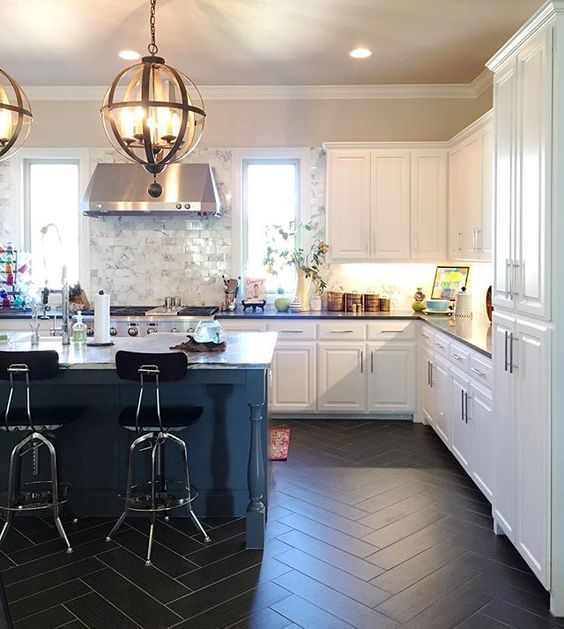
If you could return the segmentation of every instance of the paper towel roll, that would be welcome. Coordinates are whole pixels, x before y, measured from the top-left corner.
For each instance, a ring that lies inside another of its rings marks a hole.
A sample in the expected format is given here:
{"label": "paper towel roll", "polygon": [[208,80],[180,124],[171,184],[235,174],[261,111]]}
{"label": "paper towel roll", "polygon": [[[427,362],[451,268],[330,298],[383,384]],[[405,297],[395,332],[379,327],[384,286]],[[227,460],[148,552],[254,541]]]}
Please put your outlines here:
{"label": "paper towel roll", "polygon": [[94,296],[94,342],[98,344],[110,342],[110,296],[101,291]]}

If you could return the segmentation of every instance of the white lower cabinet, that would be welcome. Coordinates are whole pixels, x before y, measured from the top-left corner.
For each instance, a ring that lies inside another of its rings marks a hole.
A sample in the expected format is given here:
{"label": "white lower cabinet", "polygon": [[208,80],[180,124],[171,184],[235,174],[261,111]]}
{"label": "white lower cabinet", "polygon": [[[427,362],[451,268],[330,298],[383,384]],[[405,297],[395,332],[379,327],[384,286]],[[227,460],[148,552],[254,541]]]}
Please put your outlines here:
{"label": "white lower cabinet", "polygon": [[450,447],[451,429],[451,391],[449,365],[447,361],[436,356],[433,365],[432,373],[434,394],[435,430],[447,446]]}
{"label": "white lower cabinet", "polygon": [[470,389],[468,415],[468,420],[472,427],[472,464],[471,475],[474,481],[491,503],[493,499],[495,450],[494,443],[494,419],[492,394],[486,389],[472,382]]}
{"label": "white lower cabinet", "polygon": [[270,411],[275,412],[314,412],[317,406],[316,395],[317,388],[316,383],[316,342],[306,342],[304,343],[278,343],[274,355],[272,367],[272,383],[270,399]]}
{"label": "white lower cabinet", "polygon": [[432,426],[488,500],[493,501],[495,459],[493,403],[491,390],[492,372],[491,359],[460,344],[439,332],[430,332],[423,327],[419,364],[419,408],[421,420]]}
{"label": "white lower cabinet", "polygon": [[473,454],[472,431],[472,423],[469,423],[468,414],[468,404],[470,383],[470,379],[462,372],[456,369],[451,369],[451,417],[452,421],[451,448],[453,453],[467,473],[470,474],[472,469],[471,460]]}
{"label": "white lower cabinet", "polygon": [[416,399],[415,364],[415,345],[396,342],[382,342],[378,343],[368,344],[368,406],[369,412],[396,413],[411,413],[415,407]]}
{"label": "white lower cabinet", "polygon": [[366,365],[365,343],[345,342],[319,342],[318,347],[318,410],[324,412],[336,412],[357,413],[366,411],[366,379],[365,375]]}
{"label": "white lower cabinet", "polygon": [[548,389],[551,379],[551,329],[546,325],[496,311],[494,315],[494,362],[496,401],[495,459],[494,516],[496,522],[510,538],[535,574],[547,589],[550,585],[550,541],[548,533],[550,518],[550,445],[550,404]]}

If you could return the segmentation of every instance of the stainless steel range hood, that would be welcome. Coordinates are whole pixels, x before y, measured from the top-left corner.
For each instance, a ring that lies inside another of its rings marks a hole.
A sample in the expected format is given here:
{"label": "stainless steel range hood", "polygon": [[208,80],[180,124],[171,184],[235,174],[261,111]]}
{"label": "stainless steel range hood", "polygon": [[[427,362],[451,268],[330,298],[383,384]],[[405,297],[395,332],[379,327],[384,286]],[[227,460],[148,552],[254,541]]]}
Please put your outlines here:
{"label": "stainless steel range hood", "polygon": [[123,164],[103,163],[97,165],[81,200],[80,206],[86,216],[123,215],[144,215],[149,214],[186,216],[219,214],[220,202],[212,170],[209,164],[190,163],[169,165],[157,179],[163,189],[162,195],[156,199],[149,196],[147,189],[153,178],[138,164]]}

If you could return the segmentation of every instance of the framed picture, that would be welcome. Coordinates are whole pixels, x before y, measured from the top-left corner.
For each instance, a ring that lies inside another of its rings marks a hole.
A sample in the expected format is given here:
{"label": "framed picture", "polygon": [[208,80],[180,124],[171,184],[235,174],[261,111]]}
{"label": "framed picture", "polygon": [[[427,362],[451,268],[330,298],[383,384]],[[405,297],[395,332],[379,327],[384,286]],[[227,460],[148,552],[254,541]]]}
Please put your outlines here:
{"label": "framed picture", "polygon": [[465,266],[437,266],[432,290],[432,299],[445,299],[454,300],[456,292],[460,291],[464,287],[466,287],[469,273],[469,267]]}
{"label": "framed picture", "polygon": [[248,304],[258,303],[262,303],[266,301],[267,294],[265,282],[265,278],[247,278],[245,281],[245,287],[244,302]]}

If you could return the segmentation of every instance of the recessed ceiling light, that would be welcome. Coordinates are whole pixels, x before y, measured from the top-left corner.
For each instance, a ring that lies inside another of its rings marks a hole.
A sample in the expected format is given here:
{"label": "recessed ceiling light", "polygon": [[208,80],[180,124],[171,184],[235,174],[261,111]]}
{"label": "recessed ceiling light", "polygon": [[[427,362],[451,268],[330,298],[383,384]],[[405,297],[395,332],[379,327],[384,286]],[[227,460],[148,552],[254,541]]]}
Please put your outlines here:
{"label": "recessed ceiling light", "polygon": [[123,50],[118,53],[120,58],[124,59],[125,60],[136,60],[140,58],[140,54],[138,52],[131,50]]}
{"label": "recessed ceiling light", "polygon": [[353,58],[357,59],[361,59],[369,57],[372,55],[372,51],[366,48],[360,47],[359,47],[350,51],[349,55]]}

